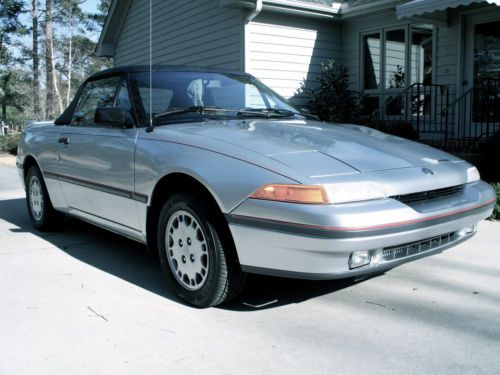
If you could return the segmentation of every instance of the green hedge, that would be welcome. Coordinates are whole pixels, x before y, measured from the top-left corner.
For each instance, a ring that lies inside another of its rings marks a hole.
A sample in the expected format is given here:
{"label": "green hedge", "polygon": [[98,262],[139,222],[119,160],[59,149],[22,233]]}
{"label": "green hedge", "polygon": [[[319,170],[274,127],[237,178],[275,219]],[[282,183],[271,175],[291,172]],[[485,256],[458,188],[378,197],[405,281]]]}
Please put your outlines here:
{"label": "green hedge", "polygon": [[496,182],[498,183],[493,183],[491,184],[494,189],[495,189],[497,198],[497,201],[492,214],[490,217],[491,220],[500,220],[500,182]]}
{"label": "green hedge", "polygon": [[21,133],[12,133],[14,134],[0,135],[0,152],[7,153],[11,153],[9,154],[16,155],[17,153],[17,148],[19,140],[20,134]]}

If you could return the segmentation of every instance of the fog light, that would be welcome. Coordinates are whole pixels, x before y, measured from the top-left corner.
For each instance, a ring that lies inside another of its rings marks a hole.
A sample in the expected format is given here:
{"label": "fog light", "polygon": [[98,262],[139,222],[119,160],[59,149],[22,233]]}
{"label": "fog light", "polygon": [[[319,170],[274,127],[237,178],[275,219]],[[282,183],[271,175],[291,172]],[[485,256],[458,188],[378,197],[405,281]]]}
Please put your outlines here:
{"label": "fog light", "polygon": [[371,255],[369,250],[364,250],[362,251],[358,251],[351,253],[349,260],[349,268],[351,269],[360,267],[369,264],[371,260]]}
{"label": "fog light", "polygon": [[464,228],[466,234],[470,234],[475,232],[476,229],[474,225]]}
{"label": "fog light", "polygon": [[371,263],[370,261],[371,266],[376,266],[380,264],[382,260],[383,254],[383,249],[377,249],[371,251]]}
{"label": "fog light", "polygon": [[476,230],[476,226],[475,225],[471,225],[471,226],[466,227],[462,229],[458,232],[458,236],[461,237],[468,235],[469,235],[473,234]]}

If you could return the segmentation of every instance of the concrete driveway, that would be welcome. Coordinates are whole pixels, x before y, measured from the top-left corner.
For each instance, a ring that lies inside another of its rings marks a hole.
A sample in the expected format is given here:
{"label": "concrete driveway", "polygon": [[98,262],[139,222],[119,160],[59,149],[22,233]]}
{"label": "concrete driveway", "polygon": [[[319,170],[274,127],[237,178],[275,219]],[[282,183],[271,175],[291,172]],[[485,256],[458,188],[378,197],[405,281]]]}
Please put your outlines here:
{"label": "concrete driveway", "polygon": [[500,223],[482,222],[477,237],[452,250],[399,267],[382,276],[356,283],[341,282],[314,282],[252,276],[239,299],[224,307],[201,310],[182,305],[164,284],[159,265],[147,256],[144,248],[138,244],[75,220],[68,222],[61,232],[41,233],[33,230],[27,214],[24,197],[14,166],[0,164],[0,374],[138,374],[214,373],[359,374],[500,374]]}

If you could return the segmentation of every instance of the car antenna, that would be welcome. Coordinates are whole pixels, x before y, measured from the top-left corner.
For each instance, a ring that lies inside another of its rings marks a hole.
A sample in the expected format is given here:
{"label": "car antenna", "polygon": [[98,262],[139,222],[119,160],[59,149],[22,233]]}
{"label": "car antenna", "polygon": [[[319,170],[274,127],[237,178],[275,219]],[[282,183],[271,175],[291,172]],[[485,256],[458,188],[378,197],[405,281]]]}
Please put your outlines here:
{"label": "car antenna", "polygon": [[156,129],[153,124],[152,103],[152,0],[149,0],[149,124],[147,128],[146,127],[146,132],[152,132]]}

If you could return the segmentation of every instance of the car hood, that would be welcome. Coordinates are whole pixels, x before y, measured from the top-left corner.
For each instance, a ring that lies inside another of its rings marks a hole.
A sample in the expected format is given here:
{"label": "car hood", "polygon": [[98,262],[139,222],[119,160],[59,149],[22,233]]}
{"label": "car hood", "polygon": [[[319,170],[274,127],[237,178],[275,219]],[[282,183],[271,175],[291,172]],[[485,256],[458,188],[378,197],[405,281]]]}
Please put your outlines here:
{"label": "car hood", "polygon": [[314,177],[414,167],[461,160],[440,150],[401,138],[389,135],[367,127],[344,124],[329,124],[316,121],[300,120],[250,120],[209,121],[199,123],[164,126],[176,132],[189,133],[190,143],[205,143],[200,146],[208,147],[223,143],[232,145],[231,149],[241,150],[241,155],[233,155],[239,157],[256,153],[286,165],[303,175]]}

